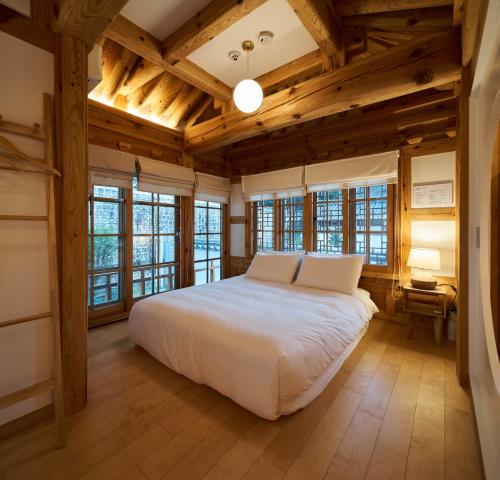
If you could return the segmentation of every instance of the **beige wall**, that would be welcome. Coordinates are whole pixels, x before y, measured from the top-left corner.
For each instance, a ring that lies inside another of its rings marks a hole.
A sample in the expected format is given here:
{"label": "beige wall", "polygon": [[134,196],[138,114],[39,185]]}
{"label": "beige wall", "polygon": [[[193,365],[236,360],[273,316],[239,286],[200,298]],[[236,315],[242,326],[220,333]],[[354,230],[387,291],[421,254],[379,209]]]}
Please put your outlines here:
{"label": "beige wall", "polygon": [[[0,221],[0,322],[10,319],[49,311],[47,236],[45,222],[12,222]],[[42,92],[53,93],[53,55],[0,32],[0,71],[1,113],[5,120],[26,124],[43,123]],[[51,375],[51,332],[49,318],[0,330],[0,396],[45,379]],[[46,179],[39,175],[0,171],[0,214],[46,215]],[[50,403],[50,396],[43,395],[0,411],[0,425]],[[25,152],[38,157],[43,157],[42,142],[12,135],[8,138]]]}

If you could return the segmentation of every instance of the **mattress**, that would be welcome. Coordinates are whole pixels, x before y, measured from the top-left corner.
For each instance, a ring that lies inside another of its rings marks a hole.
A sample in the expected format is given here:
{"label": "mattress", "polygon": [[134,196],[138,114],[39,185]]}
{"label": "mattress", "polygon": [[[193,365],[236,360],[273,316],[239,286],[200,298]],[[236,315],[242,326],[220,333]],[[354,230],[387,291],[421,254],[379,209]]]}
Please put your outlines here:
{"label": "mattress", "polygon": [[207,385],[263,418],[272,420],[306,406],[323,390],[349,353],[365,332],[369,321],[377,309],[366,291],[359,289],[355,296],[334,292],[292,285],[252,280],[243,275],[210,284],[181,289],[156,295],[137,302],[132,309],[129,319],[129,338],[166,366],[198,383]]}

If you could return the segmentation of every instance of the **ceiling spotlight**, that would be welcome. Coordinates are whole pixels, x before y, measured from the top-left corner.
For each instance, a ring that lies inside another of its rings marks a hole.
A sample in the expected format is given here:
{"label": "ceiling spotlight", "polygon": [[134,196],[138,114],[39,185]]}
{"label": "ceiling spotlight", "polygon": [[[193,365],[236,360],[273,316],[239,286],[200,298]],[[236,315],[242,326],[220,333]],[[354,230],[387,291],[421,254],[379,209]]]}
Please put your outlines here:
{"label": "ceiling spotlight", "polygon": [[245,113],[253,113],[261,106],[263,99],[263,92],[261,86],[254,80],[250,78],[249,69],[249,54],[254,48],[253,41],[247,40],[242,43],[242,47],[245,52],[247,52],[247,63],[246,78],[238,83],[234,89],[233,98],[236,107],[241,111]]}

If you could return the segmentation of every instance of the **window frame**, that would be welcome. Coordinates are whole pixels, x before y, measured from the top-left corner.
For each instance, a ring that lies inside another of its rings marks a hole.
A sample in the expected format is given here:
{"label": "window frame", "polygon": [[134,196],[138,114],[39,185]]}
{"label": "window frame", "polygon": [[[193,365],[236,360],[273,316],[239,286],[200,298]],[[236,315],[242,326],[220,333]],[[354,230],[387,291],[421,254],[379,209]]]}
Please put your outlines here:
{"label": "window frame", "polygon": [[[135,302],[153,295],[167,291],[178,289],[181,285],[181,265],[182,261],[180,253],[181,221],[181,200],[179,196],[174,196],[174,203],[163,202],[159,200],[161,194],[149,192],[142,192],[136,189],[131,189],[132,197],[132,214],[131,237],[132,249],[130,261],[131,274],[130,278],[131,300]],[[151,263],[138,265],[134,264],[134,237],[151,237]],[[141,205],[151,207],[151,233],[136,233],[134,230],[134,206]],[[160,237],[174,237],[175,262],[159,262],[159,251]],[[160,226],[159,215],[161,207],[174,207],[175,225],[173,233],[160,233]],[[134,198],[134,191],[151,194],[151,200],[142,200]],[[166,290],[160,290],[160,281],[167,277],[170,288]],[[141,285],[141,296],[134,296],[134,285],[138,283]],[[169,273],[156,275],[155,271],[163,268],[167,268]],[[151,293],[146,293],[146,283],[151,280]],[[142,273],[139,280],[134,279],[134,273],[138,271]],[[145,277],[144,272],[151,269],[151,277]],[[174,282],[170,279],[174,276]]]}
{"label": "window frame", "polygon": [[[93,317],[105,313],[118,311],[122,310],[126,300],[126,257],[125,253],[126,223],[126,190],[118,187],[109,187],[118,189],[118,198],[102,197],[97,197],[94,193],[94,187],[99,187],[102,185],[92,185],[92,189],[88,196],[88,220],[89,224],[88,235],[89,248],[87,265],[88,265],[87,279],[88,285],[88,292],[87,306],[89,317]],[[119,212],[118,215],[118,233],[102,234],[96,234],[94,222],[95,214],[95,202],[117,204]],[[118,238],[118,267],[113,267],[101,269],[95,269],[95,238],[114,237]],[[109,301],[96,305],[94,301],[94,293],[96,289],[94,283],[95,276],[106,275],[107,281],[105,285],[99,286],[99,290],[106,288],[110,293],[113,286],[118,286],[118,299]],[[109,281],[111,275],[118,273],[119,278],[116,285]]]}
{"label": "window frame", "polygon": [[[387,231],[378,233],[387,233],[387,263],[383,265],[365,263],[362,271],[367,271],[391,273],[394,271],[395,258],[394,245],[394,238],[395,224],[394,211],[396,199],[396,189],[394,184],[387,184]],[[317,192],[303,196],[303,250],[317,252],[317,235],[323,231],[317,229],[317,209],[319,203],[317,199]],[[342,189],[342,232],[343,236],[342,249],[342,254],[348,254],[353,250],[349,247],[352,243],[350,227],[350,208],[349,189]],[[274,214],[274,250],[282,251],[283,233],[281,212],[282,208],[281,200],[273,200]],[[250,202],[251,218],[250,233],[252,240],[252,247],[251,254],[259,253],[257,238],[258,230],[257,214],[258,202]],[[368,212],[370,199],[369,195],[364,195]],[[369,213],[367,213],[367,228],[369,225]],[[368,227],[365,236],[371,235]],[[367,257],[369,250],[369,242],[367,242]],[[312,213],[307,215],[309,208]]]}
{"label": "window frame", "polygon": [[[225,205],[220,202],[213,202],[194,199],[193,204],[193,285],[196,285],[196,273],[205,269],[199,270],[196,269],[196,265],[202,263],[206,264],[206,284],[216,281],[213,277],[216,269],[219,268],[220,274],[220,280],[224,279],[224,269],[226,261],[225,244]],[[202,236],[206,237],[207,253],[209,250],[209,236],[220,235],[220,257],[208,258],[208,253],[206,259],[195,259],[195,240],[197,236]],[[196,209],[205,209],[207,230],[203,233],[196,233]],[[209,231],[209,214],[210,210],[218,210],[220,213],[220,231],[215,233]],[[214,267],[209,263],[219,260],[219,267]],[[197,205],[196,202],[205,202],[205,205]],[[210,206],[210,204],[218,204],[219,207]]]}

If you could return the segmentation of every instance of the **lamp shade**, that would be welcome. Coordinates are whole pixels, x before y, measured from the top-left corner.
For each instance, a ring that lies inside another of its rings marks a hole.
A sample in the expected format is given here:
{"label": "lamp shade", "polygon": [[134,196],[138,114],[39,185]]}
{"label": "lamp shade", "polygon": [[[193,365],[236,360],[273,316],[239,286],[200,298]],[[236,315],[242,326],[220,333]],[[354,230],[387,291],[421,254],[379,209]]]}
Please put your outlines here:
{"label": "lamp shade", "polygon": [[239,110],[245,113],[253,113],[261,106],[263,99],[263,92],[261,86],[255,81],[251,79],[244,79],[237,84],[234,90],[233,98],[236,106]]}
{"label": "lamp shade", "polygon": [[423,248],[411,248],[407,264],[410,267],[419,268],[425,270],[441,270],[440,251],[436,249]]}

